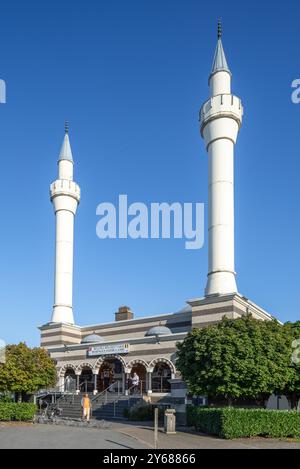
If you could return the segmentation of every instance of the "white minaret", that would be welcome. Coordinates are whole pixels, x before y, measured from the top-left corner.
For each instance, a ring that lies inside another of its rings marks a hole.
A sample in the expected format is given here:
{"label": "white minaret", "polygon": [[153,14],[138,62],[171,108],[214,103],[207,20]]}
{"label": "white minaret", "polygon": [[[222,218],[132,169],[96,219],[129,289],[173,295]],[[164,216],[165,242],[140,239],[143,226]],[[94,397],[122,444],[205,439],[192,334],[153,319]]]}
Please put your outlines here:
{"label": "white minaret", "polygon": [[201,134],[204,139],[208,153],[209,167],[209,197],[208,201],[209,213],[209,268],[207,285],[205,292],[205,296],[219,295],[237,292],[236,278],[234,258],[234,148],[242,122],[243,108],[240,99],[231,93],[231,73],[228,67],[221,39],[221,22],[218,26],[218,40],[211,74],[209,78],[209,84],[211,91],[211,97],[202,107],[200,112]]}
{"label": "white minaret", "polygon": [[74,165],[73,160],[68,133],[68,125],[66,124],[65,131],[65,135],[58,162],[58,179],[50,185],[50,190],[51,200],[53,204],[56,218],[56,245],[55,268],[55,281],[54,304],[52,318],[51,322],[74,324],[73,310],[72,306],[73,274],[73,254],[74,232],[74,219],[80,199],[80,188],[73,180],[73,169]]}

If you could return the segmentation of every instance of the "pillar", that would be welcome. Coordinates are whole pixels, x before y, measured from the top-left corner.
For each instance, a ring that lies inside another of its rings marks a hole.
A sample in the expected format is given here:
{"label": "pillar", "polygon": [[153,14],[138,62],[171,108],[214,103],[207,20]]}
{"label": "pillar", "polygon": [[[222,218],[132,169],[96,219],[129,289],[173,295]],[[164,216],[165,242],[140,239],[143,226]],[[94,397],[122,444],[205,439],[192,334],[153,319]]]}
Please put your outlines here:
{"label": "pillar", "polygon": [[79,394],[80,392],[80,379],[81,371],[80,373],[76,373],[76,394]]}
{"label": "pillar", "polygon": [[147,371],[148,384],[147,389],[147,394],[150,395],[152,394],[152,374],[153,370],[151,371]]}
{"label": "pillar", "polygon": [[94,372],[94,388],[93,393],[95,396],[98,392],[97,386],[98,376],[98,372]]}

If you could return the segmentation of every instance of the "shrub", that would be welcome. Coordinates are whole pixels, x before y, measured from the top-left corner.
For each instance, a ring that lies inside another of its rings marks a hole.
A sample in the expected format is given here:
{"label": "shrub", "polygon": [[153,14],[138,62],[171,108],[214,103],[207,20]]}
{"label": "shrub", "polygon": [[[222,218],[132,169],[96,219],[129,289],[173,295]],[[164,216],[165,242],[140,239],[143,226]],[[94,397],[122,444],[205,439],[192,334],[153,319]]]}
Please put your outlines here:
{"label": "shrub", "polygon": [[[144,402],[139,402],[133,406],[124,410],[123,414],[125,418],[128,418],[129,420],[142,421],[149,421],[154,419],[154,410],[155,406],[152,405]],[[160,421],[163,418],[164,412],[163,408],[159,408],[159,417]]]}
{"label": "shrub", "polygon": [[0,403],[0,421],[9,421],[13,420],[14,414],[14,404],[12,403]]}
{"label": "shrub", "polygon": [[141,402],[128,409],[128,417],[130,420],[143,421],[152,420],[153,416],[153,410],[151,405],[143,402]]}
{"label": "shrub", "polygon": [[11,403],[0,402],[0,421],[32,421],[34,417],[36,410],[36,405],[31,403],[15,403],[9,402]]}
{"label": "shrub", "polygon": [[8,395],[0,395],[0,403],[10,403],[14,402],[13,398]]}
{"label": "shrub", "polygon": [[188,406],[187,411],[187,420],[188,424],[205,433],[213,434],[226,439],[261,436],[277,438],[300,437],[300,413],[296,411],[281,411],[261,409],[241,409],[233,408],[211,409],[192,406]]}

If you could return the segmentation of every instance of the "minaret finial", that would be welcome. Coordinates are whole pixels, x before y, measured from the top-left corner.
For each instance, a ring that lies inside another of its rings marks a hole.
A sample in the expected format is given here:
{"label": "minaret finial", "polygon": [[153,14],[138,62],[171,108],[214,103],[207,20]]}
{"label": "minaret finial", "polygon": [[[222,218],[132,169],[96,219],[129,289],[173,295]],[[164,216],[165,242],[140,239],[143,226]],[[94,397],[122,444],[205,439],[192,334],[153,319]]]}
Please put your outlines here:
{"label": "minaret finial", "polygon": [[65,134],[68,134],[69,132],[69,122],[67,121],[65,121]]}
{"label": "minaret finial", "polygon": [[222,23],[220,18],[218,21],[218,40],[221,39],[222,35]]}

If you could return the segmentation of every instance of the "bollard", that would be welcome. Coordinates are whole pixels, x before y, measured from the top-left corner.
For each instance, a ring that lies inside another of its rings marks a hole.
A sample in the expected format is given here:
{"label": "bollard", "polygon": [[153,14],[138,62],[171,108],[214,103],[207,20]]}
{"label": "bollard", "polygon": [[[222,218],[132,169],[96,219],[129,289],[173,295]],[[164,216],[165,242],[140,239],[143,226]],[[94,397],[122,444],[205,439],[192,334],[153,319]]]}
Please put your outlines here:
{"label": "bollard", "polygon": [[154,411],[154,448],[157,449],[158,447],[158,411],[159,413],[158,408],[155,408]]}
{"label": "bollard", "polygon": [[176,434],[176,417],[175,413],[176,413],[175,409],[166,409],[164,416],[164,430],[166,434]]}

